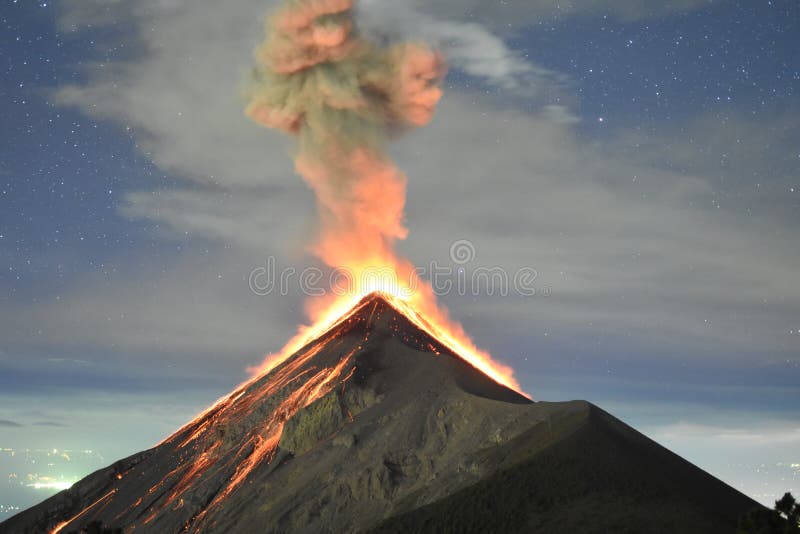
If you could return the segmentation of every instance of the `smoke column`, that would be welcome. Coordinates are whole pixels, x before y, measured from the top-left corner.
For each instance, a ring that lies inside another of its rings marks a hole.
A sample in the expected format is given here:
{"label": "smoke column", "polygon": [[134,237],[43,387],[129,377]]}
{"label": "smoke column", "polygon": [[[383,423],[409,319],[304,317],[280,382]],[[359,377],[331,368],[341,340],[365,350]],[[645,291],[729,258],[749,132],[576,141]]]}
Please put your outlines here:
{"label": "smoke column", "polygon": [[[316,194],[320,220],[319,233],[311,251],[330,267],[349,274],[355,294],[346,299],[330,294],[327,299],[315,299],[308,304],[313,324],[303,328],[279,353],[270,356],[254,372],[265,373],[296,351],[354,305],[353,299],[378,289],[399,296],[408,304],[407,315],[421,314],[426,319],[417,323],[478,369],[510,388],[521,391],[510,368],[498,363],[473,344],[460,325],[450,320],[445,310],[438,306],[432,287],[419,279],[412,263],[395,255],[394,244],[408,235],[403,223],[406,194],[406,178],[385,153],[385,146],[390,137],[429,122],[443,93],[439,86],[446,72],[442,56],[423,44],[407,43],[383,47],[368,42],[357,34],[354,23],[353,0],[287,0],[267,22],[267,37],[255,52],[258,64],[248,91],[247,115],[259,124],[287,132],[297,138],[296,169]],[[389,274],[373,287],[375,269]]]}
{"label": "smoke column", "polygon": [[285,131],[297,137],[296,168],[316,194],[320,216],[320,233],[312,251],[331,267],[357,269],[365,265],[396,265],[393,249],[395,241],[406,237],[407,231],[403,225],[406,179],[385,154],[384,147],[391,134],[428,123],[442,94],[439,84],[446,70],[441,56],[424,45],[409,44],[381,47],[368,43],[355,32],[352,0],[289,0],[267,21],[267,38],[256,51],[258,64],[249,93],[248,116],[260,124]]}

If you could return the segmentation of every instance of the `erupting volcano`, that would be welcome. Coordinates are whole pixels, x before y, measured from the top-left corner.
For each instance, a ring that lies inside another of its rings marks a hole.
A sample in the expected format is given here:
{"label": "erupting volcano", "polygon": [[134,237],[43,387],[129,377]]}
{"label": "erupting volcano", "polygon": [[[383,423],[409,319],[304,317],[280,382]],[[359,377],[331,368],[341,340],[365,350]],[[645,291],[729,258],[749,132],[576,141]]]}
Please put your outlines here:
{"label": "erupting volcano", "polygon": [[586,402],[534,403],[522,391],[511,370],[478,349],[437,304],[432,289],[416,276],[413,264],[395,254],[395,241],[404,238],[405,177],[383,152],[387,139],[429,121],[441,96],[440,83],[446,71],[440,54],[421,44],[374,46],[356,34],[351,0],[289,0],[268,22],[268,37],[257,53],[258,64],[248,91],[247,116],[266,126],[281,129],[297,138],[296,168],[316,194],[320,218],[319,235],[310,250],[328,266],[349,273],[349,295],[310,301],[311,321],[279,352],[267,358],[250,379],[158,445],[93,474],[58,495],[0,525],[1,532],[61,534],[80,531],[93,522],[135,533],[222,532],[610,532],[730,532],[739,514],[755,503]]}
{"label": "erupting volcano", "polygon": [[731,532],[741,511],[756,506],[754,502],[586,402],[535,403],[481,372],[420,326],[421,318],[408,315],[402,302],[377,292],[364,298],[329,329],[265,373],[245,383],[154,448],[118,462],[0,525],[2,533],[69,533],[95,522],[127,532],[167,533],[190,532],[248,533],[257,532],[609,532],[624,526],[633,532]]}
{"label": "erupting volcano", "polygon": [[319,236],[310,250],[330,267],[345,275],[346,297],[331,296],[308,302],[312,325],[305,328],[257,371],[266,371],[326,329],[361,298],[376,290],[391,294],[410,317],[425,316],[425,329],[496,381],[520,391],[510,368],[494,362],[488,354],[476,348],[458,324],[451,321],[437,303],[431,287],[418,277],[413,265],[396,254],[394,244],[408,234],[403,224],[406,178],[385,153],[385,143],[392,137],[429,122],[442,95],[440,83],[446,71],[442,56],[424,44],[403,43],[388,47],[375,46],[356,34],[353,16],[353,0],[305,0],[288,2],[267,20],[267,38],[256,53],[258,64],[248,89],[247,115],[259,124],[287,132],[297,138],[296,169],[316,194],[320,219]]}

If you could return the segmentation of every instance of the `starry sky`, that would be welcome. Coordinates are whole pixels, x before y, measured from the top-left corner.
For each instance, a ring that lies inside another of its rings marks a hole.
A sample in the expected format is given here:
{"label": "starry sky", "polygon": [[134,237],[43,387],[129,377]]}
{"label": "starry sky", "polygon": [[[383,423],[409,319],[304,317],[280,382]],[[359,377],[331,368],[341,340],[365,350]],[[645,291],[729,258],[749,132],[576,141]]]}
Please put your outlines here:
{"label": "starry sky", "polygon": [[[400,249],[418,265],[452,265],[451,244],[468,239],[477,254],[465,268],[536,269],[537,296],[447,293],[441,299],[479,345],[513,367],[524,388],[539,400],[588,399],[767,505],[786,490],[800,491],[800,242],[800,7],[793,1],[684,0],[656,6],[644,0],[599,0],[592,2],[445,0],[439,2],[363,0],[358,10],[361,30],[382,39],[421,38],[443,49],[450,65],[445,97],[432,124],[393,144],[392,153],[409,177],[407,224],[411,233]],[[0,5],[0,129],[0,449],[94,449],[113,460],[150,446],[246,377],[246,367],[279,348],[304,318],[301,292],[262,296],[250,291],[248,276],[272,257],[280,268],[303,268],[314,262],[303,249],[314,229],[314,198],[292,170],[287,139],[251,124],[243,117],[241,91],[271,0],[190,1],[142,0],[8,1]],[[46,494],[24,492],[0,479],[0,502],[28,506]]]}

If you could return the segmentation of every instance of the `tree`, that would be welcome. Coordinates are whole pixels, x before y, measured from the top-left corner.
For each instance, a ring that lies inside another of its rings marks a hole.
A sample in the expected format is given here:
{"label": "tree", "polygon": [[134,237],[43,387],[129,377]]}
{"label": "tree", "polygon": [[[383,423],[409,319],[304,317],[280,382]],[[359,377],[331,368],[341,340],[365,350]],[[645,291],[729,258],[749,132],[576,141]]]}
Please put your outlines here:
{"label": "tree", "polygon": [[800,533],[800,503],[797,503],[791,493],[786,493],[780,500],[776,501],[774,510],[763,508],[751,511],[740,519],[738,534],[793,534]]}
{"label": "tree", "polygon": [[797,503],[791,493],[787,492],[780,500],[776,501],[775,510],[781,514],[788,521],[791,526],[796,527],[800,524],[800,503]]}

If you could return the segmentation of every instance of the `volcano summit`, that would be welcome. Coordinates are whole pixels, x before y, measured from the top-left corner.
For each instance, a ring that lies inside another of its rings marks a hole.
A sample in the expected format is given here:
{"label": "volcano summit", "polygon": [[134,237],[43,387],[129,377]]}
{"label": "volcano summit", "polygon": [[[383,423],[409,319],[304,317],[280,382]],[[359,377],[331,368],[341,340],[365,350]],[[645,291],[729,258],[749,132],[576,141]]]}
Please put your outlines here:
{"label": "volcano summit", "polygon": [[411,321],[390,297],[374,293],[365,298],[328,331],[265,374],[245,383],[157,446],[90,475],[70,488],[1,524],[2,533],[75,533],[94,521],[127,532],[465,532],[732,532],[739,514],[759,505],[587,402],[537,403],[485,376]]}

